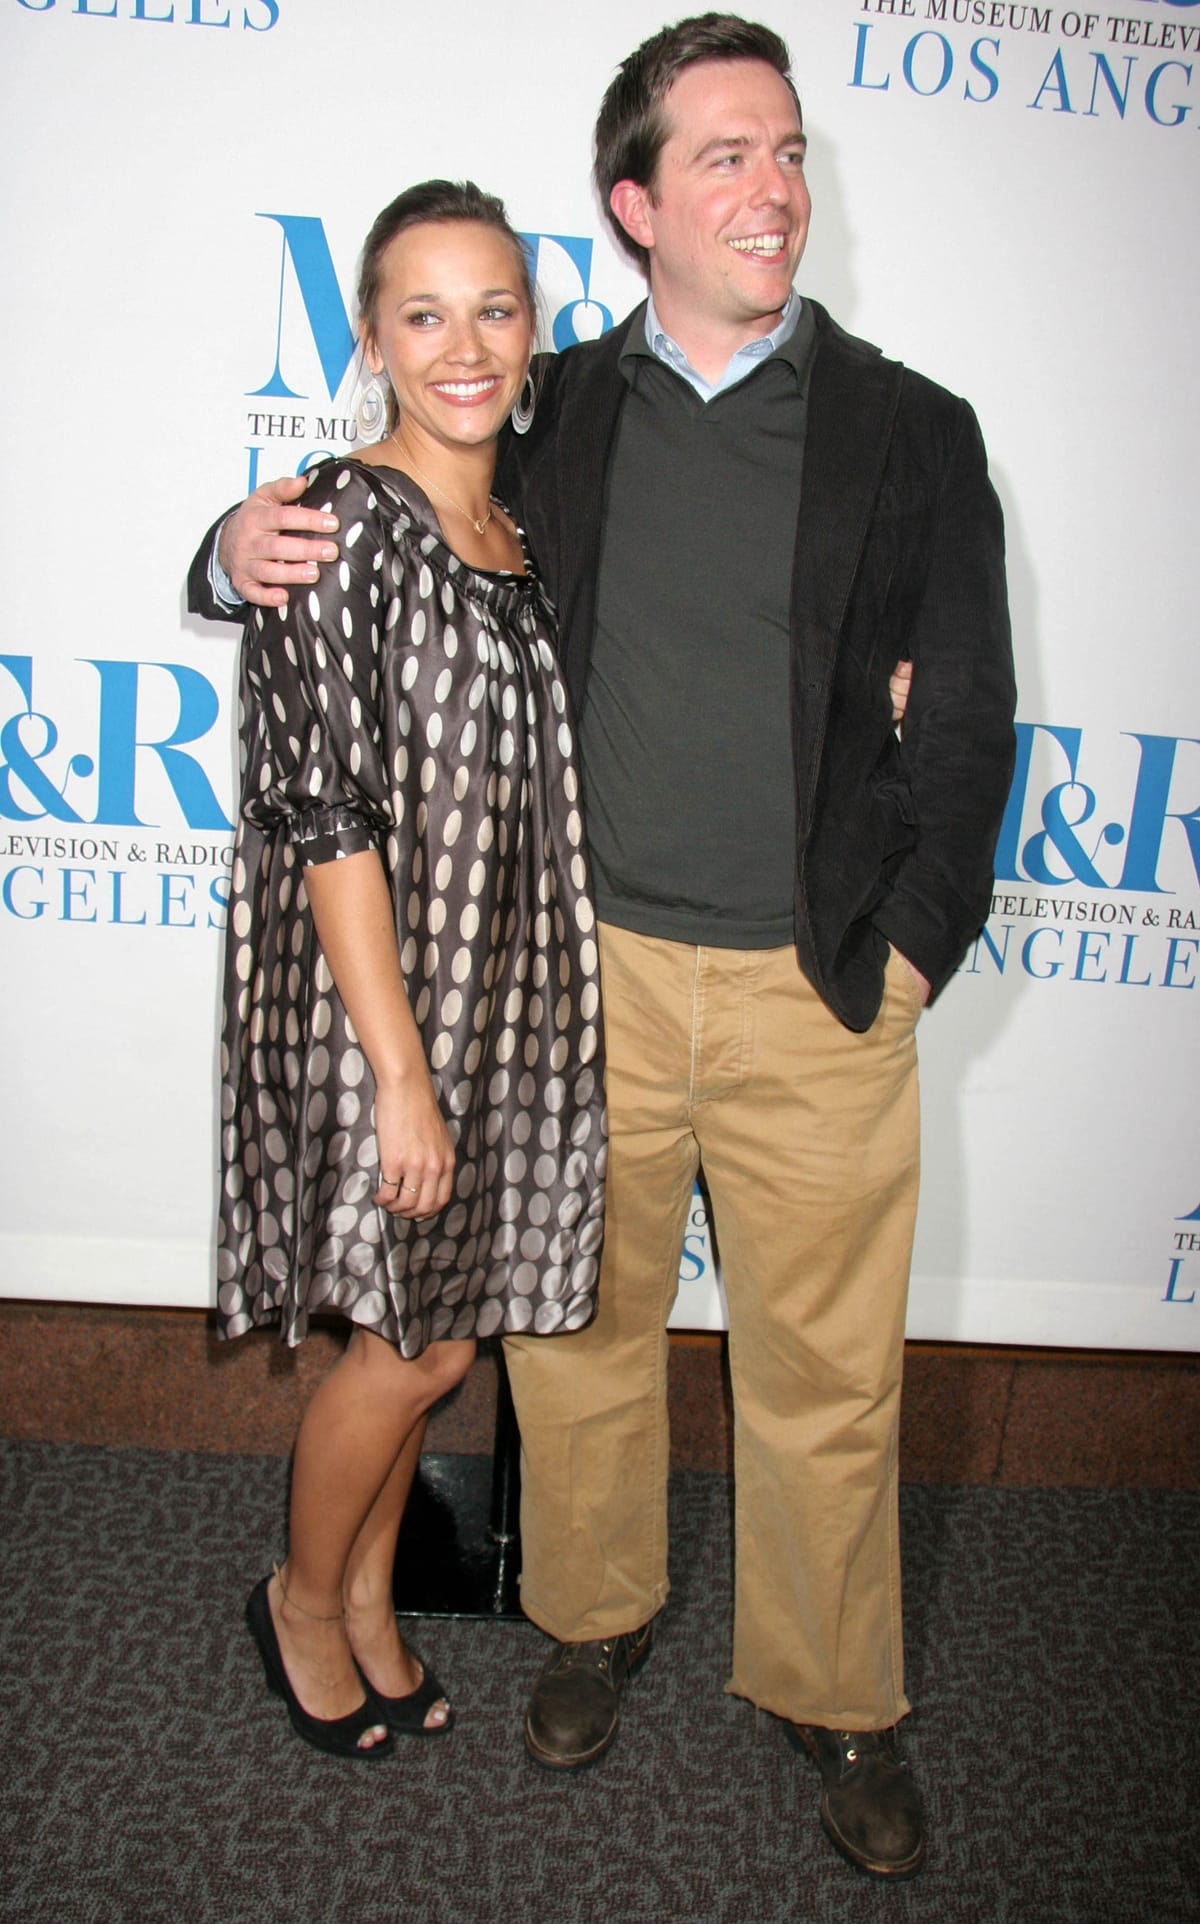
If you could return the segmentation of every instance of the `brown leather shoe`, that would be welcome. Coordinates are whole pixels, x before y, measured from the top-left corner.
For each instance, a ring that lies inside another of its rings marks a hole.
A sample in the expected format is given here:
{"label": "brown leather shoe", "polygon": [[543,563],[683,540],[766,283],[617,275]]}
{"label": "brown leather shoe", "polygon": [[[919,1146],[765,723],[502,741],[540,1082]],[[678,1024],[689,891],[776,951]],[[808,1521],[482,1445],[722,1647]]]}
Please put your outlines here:
{"label": "brown leather shoe", "polygon": [[797,1724],[784,1726],[786,1735],[795,1748],[805,1750],[817,1761],[823,1780],[821,1811],[824,1827],[835,1847],[858,1867],[872,1876],[898,1878],[910,1876],[920,1867],[925,1851],[924,1815],[920,1793],[897,1749],[895,1731],[851,1732]]}
{"label": "brown leather shoe", "polygon": [[620,1694],[627,1681],[643,1665],[651,1651],[652,1623],[635,1631],[604,1640],[558,1644],[535,1685],[528,1707],[525,1729],[526,1746],[539,1764],[560,1769],[577,1769],[596,1761],[615,1740],[620,1720]]}

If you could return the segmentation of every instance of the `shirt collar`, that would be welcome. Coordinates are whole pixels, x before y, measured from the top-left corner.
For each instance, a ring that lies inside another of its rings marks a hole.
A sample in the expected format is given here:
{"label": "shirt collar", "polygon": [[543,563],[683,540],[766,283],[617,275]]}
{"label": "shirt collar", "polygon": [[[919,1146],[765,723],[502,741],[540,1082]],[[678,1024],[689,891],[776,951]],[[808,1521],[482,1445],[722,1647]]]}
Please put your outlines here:
{"label": "shirt collar", "polygon": [[[789,343],[796,332],[803,309],[802,299],[793,288],[775,329],[737,348],[716,381],[708,382],[690,363],[683,349],[662,329],[651,294],[646,303],[644,330],[645,349],[655,358],[678,373],[705,402],[739,383],[758,365]],[[635,338],[628,343],[625,352],[638,352],[641,345]]]}

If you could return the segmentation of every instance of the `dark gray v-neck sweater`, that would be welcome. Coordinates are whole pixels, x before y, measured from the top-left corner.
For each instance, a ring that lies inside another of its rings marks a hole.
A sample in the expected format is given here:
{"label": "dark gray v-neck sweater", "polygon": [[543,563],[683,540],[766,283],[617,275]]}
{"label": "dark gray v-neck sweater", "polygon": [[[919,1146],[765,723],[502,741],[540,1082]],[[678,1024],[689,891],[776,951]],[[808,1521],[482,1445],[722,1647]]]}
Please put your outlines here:
{"label": "dark gray v-neck sweater", "polygon": [[600,918],[640,933],[691,943],[747,948],[785,946],[793,940],[796,775],[790,730],[789,605],[805,436],[807,379],[815,334],[807,307],[793,336],[741,382],[705,403],[686,381],[654,357],[636,327],[620,358],[631,390],[623,406],[608,484],[594,645],[580,735],[594,886]]}

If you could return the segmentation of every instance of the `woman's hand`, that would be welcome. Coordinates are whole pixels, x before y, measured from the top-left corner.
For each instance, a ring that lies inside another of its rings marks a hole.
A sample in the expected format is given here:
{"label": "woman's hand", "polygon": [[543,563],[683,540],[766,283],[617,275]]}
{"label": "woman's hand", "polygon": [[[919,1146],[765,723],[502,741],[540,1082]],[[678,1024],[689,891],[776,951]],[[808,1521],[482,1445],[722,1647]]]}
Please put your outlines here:
{"label": "woman's hand", "polygon": [[427,1073],[421,1072],[403,1083],[376,1087],[375,1120],[381,1180],[373,1201],[393,1215],[411,1219],[430,1216],[445,1208],[451,1198],[455,1163],[454,1150]]}
{"label": "woman's hand", "polygon": [[908,702],[913,672],[913,664],[911,660],[899,660],[889,680],[889,687],[893,711],[893,725],[901,729]]}

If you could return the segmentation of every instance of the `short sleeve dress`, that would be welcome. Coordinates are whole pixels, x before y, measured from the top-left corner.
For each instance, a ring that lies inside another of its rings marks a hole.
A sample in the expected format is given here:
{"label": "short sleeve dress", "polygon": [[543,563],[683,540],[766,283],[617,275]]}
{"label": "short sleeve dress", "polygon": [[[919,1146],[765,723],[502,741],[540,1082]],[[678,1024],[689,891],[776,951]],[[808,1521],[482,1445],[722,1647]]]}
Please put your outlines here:
{"label": "short sleeve dress", "polygon": [[[580,1328],[592,1318],[602,1236],[606,1145],[598,959],[584,845],[572,720],[553,644],[553,619],[530,563],[525,577],[473,571],[447,549],[427,497],[401,472],[339,459],[317,469],[304,503],[339,515],[341,559],[282,610],[253,611],[242,640],[240,733],[242,789],[227,933],[221,1066],[222,1175],[217,1261],[219,1321],[227,1337],[276,1321],[290,1346],[303,1340],[312,1311],[337,1311],[416,1357],[429,1342],[514,1331],[548,1334]],[[376,848],[388,875],[403,976],[457,1160],[452,1201],[438,1216],[413,1223],[379,1209],[372,1074],[318,943],[304,887],[303,867]]]}

